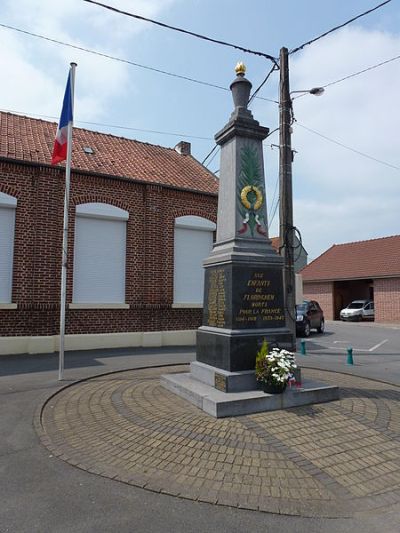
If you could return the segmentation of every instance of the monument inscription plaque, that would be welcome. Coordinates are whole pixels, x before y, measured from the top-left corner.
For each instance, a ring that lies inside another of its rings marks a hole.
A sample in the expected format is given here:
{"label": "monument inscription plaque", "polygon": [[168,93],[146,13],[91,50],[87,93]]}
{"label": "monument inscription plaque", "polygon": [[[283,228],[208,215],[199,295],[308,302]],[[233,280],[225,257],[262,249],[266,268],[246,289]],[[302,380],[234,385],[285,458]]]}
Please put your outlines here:
{"label": "monument inscription plaque", "polygon": [[[238,329],[258,329],[283,327],[285,323],[281,269],[270,267],[253,267],[234,265],[223,266],[207,268],[205,276],[205,299],[203,324],[210,327]],[[233,285],[235,290],[230,290]]]}
{"label": "monument inscription plaque", "polygon": [[228,392],[227,387],[227,381],[226,376],[223,375],[218,373],[215,373],[214,380],[214,385],[216,389],[221,391],[224,392]]}
{"label": "monument inscription plaque", "polygon": [[205,282],[205,307],[206,322],[209,326],[222,328],[226,327],[226,321],[225,317],[226,309],[226,269],[222,268],[214,268],[207,271]]}
{"label": "monument inscription plaque", "polygon": [[281,270],[275,268],[249,267],[234,267],[233,271],[235,280],[235,285],[236,289],[233,293],[232,311],[232,329],[241,329],[270,328],[283,327],[285,324],[285,320],[283,302],[282,275]]}

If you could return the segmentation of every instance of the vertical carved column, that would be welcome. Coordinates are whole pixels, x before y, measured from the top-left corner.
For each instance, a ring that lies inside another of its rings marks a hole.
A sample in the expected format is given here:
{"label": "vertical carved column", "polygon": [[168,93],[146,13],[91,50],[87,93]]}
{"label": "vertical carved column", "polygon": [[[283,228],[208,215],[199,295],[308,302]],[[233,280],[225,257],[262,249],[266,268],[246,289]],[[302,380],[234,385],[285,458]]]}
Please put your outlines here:
{"label": "vertical carved column", "polygon": [[283,260],[272,248],[268,233],[262,141],[267,137],[269,130],[256,121],[247,107],[252,84],[244,77],[245,68],[241,63],[236,68],[237,78],[230,84],[235,107],[228,124],[214,136],[221,149],[220,182],[217,227],[217,239],[211,254],[205,261],[205,283],[203,325],[199,328],[197,338],[197,361],[229,371],[254,370],[257,348],[264,338],[284,348],[292,345],[291,333],[286,326],[283,292]]}

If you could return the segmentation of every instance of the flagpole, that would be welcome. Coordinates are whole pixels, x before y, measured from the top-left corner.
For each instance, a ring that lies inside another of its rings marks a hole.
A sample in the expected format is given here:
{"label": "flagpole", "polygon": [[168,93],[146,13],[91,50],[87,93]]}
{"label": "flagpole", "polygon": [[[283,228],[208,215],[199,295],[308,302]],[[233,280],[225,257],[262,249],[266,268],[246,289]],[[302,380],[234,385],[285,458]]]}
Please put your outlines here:
{"label": "flagpole", "polygon": [[[67,270],[68,240],[68,219],[69,205],[70,183],[71,160],[72,152],[72,131],[73,121],[68,122],[67,139],[67,152],[65,178],[64,210],[63,229],[62,259],[61,278],[60,320],[60,333],[59,356],[59,375],[58,380],[63,380],[64,366],[64,348],[65,326],[66,304],[66,292]],[[72,111],[73,113],[74,101],[75,71],[77,64],[71,61],[70,67],[71,99]]]}

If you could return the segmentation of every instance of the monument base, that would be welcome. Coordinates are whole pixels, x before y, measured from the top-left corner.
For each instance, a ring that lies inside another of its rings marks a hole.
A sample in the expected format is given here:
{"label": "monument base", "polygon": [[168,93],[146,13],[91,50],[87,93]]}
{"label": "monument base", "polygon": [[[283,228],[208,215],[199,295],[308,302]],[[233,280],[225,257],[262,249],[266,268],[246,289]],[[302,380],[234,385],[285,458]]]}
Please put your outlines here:
{"label": "monument base", "polygon": [[[237,372],[230,372],[196,361],[190,363],[190,373],[193,378],[203,383],[223,392],[236,392],[253,391],[258,389],[259,385],[256,379],[254,370],[249,370]],[[295,378],[297,383],[301,383],[301,370],[298,366],[294,373]]]}
{"label": "monument base", "polygon": [[255,379],[254,371],[230,372],[218,369],[195,361],[191,366],[191,373],[169,374],[161,376],[161,385],[170,391],[187,400],[210,415],[218,418],[244,415],[332,401],[339,399],[339,388],[335,386],[329,386],[319,382],[306,380],[299,386],[288,387],[283,394],[269,394],[257,389],[257,383]]}
{"label": "monument base", "polygon": [[201,326],[197,331],[196,356],[197,361],[225,370],[232,372],[236,372],[255,368],[255,357],[261,346],[262,341],[266,339],[270,347],[278,346],[282,348],[290,350],[292,347],[292,334],[287,328],[283,328],[248,330],[235,330],[218,328],[214,328],[207,326]]}

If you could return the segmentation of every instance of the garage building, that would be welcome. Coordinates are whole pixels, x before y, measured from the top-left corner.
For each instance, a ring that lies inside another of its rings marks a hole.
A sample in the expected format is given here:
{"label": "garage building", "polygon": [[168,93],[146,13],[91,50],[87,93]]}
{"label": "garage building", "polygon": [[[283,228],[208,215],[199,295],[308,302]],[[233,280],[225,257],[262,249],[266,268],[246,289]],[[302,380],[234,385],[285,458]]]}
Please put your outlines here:
{"label": "garage building", "polygon": [[377,239],[334,245],[302,270],[304,298],[317,300],[324,311],[326,319],[335,320],[339,319],[340,310],[353,300],[368,299],[373,300],[375,305],[375,321],[382,323],[400,323],[400,235]]}

